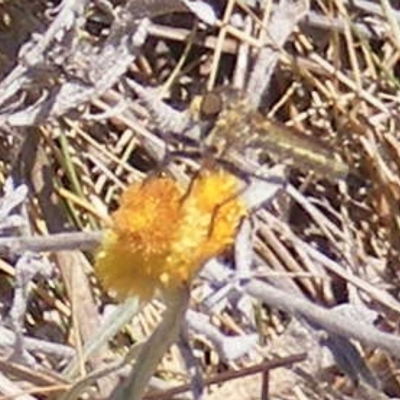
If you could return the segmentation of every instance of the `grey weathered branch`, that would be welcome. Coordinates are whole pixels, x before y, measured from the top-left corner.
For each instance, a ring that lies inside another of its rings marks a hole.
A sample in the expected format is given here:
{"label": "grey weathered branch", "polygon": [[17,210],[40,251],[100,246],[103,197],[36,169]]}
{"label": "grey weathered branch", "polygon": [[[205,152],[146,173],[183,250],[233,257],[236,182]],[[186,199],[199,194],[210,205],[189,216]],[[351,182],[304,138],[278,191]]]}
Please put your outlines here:
{"label": "grey weathered branch", "polygon": [[0,237],[0,253],[4,254],[20,254],[25,251],[38,252],[51,252],[73,250],[92,250],[100,244],[103,233],[99,231],[97,232],[73,232],[56,234],[45,236],[30,236],[26,237],[22,236],[16,237]]}
{"label": "grey weathered branch", "polygon": [[[15,68],[0,84],[0,123],[15,127],[34,125],[62,115],[87,103],[91,100],[101,95],[115,83],[134,61],[147,35],[148,18],[177,11],[189,10],[184,1],[178,0],[166,2],[162,0],[129,0],[126,5],[115,12],[109,35],[103,46],[99,49],[87,43],[83,44],[78,40],[80,28],[84,22],[85,9],[89,2],[77,0],[64,0],[59,14],[44,35],[36,34],[31,42],[24,46],[19,64]],[[44,94],[37,103],[30,106],[22,106],[18,100],[24,91],[35,87],[41,89]]]}
{"label": "grey weathered branch", "polygon": [[251,73],[248,85],[246,89],[252,106],[256,108],[260,105],[261,99],[269,85],[271,78],[279,59],[281,49],[292,33],[301,19],[306,15],[309,9],[309,4],[308,0],[282,0],[273,15],[268,25],[268,44],[262,48],[259,53],[254,67]]}
{"label": "grey weathered branch", "polygon": [[349,318],[334,311],[316,305],[310,301],[293,294],[289,294],[270,285],[255,279],[252,279],[242,285],[245,292],[269,305],[298,317],[302,318],[316,326],[329,332],[340,336],[355,339],[368,346],[382,348],[397,358],[400,353],[400,339],[396,336],[379,330],[373,326],[354,319]]}

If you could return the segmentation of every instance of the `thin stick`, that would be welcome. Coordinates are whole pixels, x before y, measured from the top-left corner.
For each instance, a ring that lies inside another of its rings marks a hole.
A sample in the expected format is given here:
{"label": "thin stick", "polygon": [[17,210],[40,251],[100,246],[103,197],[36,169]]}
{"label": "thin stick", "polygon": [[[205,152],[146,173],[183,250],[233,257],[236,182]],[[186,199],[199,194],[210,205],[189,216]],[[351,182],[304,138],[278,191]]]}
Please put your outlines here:
{"label": "thin stick", "polygon": [[359,320],[349,318],[332,310],[321,307],[314,304],[310,301],[296,295],[287,293],[259,280],[254,279],[243,285],[243,289],[247,294],[283,311],[287,312],[298,317],[302,317],[313,325],[325,330],[330,333],[336,334],[343,337],[352,338],[358,340],[365,345],[384,349],[389,353],[395,357],[399,357],[400,351],[400,339],[395,335],[383,332],[371,325],[363,323]]}
{"label": "thin stick", "polygon": [[[301,353],[281,358],[278,358],[235,371],[228,371],[220,373],[213,377],[204,380],[205,385],[209,386],[213,384],[220,384],[231,380],[240,378],[258,373],[263,373],[275,368],[286,367],[298,362],[304,361],[307,357],[306,353]],[[155,399],[160,400],[169,399],[176,395],[186,392],[190,389],[190,385],[186,384],[163,392],[155,391],[150,393],[145,396],[145,400],[151,400]]]}
{"label": "thin stick", "polygon": [[0,254],[19,254],[25,251],[40,252],[53,252],[69,250],[92,250],[98,246],[101,242],[103,235],[102,231],[93,231],[89,232],[72,232],[49,235],[45,236],[30,237],[6,237],[0,238]]}

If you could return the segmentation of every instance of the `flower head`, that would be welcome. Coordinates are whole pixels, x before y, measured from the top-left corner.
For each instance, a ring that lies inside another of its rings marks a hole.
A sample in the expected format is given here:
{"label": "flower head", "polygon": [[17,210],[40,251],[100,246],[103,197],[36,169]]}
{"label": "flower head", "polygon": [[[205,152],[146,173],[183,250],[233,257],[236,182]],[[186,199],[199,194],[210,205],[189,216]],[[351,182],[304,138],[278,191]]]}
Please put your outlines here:
{"label": "flower head", "polygon": [[172,178],[154,178],[142,184],[135,184],[128,188],[122,196],[120,207],[112,216],[112,224],[97,255],[96,268],[105,287],[115,291],[118,296],[123,298],[132,295],[138,295],[144,299],[150,298],[158,289],[165,290],[191,280],[204,263],[209,259],[220,254],[233,243],[238,225],[246,210],[244,204],[238,199],[239,183],[235,177],[223,171],[212,171],[206,170],[196,177],[187,192]]}

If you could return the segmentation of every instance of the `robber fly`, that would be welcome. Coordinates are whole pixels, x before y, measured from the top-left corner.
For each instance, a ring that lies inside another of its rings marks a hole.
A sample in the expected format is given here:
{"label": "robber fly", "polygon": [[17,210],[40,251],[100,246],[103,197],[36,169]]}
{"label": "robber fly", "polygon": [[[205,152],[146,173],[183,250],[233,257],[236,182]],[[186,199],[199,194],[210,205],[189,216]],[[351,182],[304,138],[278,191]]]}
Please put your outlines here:
{"label": "robber fly", "polygon": [[326,145],[297,130],[265,117],[251,107],[245,95],[234,89],[224,88],[205,95],[200,103],[200,118],[209,122],[203,136],[205,147],[212,150],[215,156],[222,160],[229,158],[234,153],[243,154],[244,149],[252,148],[266,151],[271,158],[277,161],[285,163],[305,172],[312,171],[321,176],[335,181],[345,179],[350,171],[347,164],[335,158],[331,149]]}

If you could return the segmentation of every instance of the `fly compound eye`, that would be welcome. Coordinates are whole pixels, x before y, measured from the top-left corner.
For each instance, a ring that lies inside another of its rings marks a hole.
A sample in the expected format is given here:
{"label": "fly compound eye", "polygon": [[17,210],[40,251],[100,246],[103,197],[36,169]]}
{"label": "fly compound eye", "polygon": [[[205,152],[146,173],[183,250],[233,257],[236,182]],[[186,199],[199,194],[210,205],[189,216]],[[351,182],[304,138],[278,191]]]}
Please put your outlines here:
{"label": "fly compound eye", "polygon": [[223,109],[223,102],[222,97],[219,93],[211,92],[205,95],[202,100],[200,106],[200,118],[203,120],[211,120],[216,118]]}

